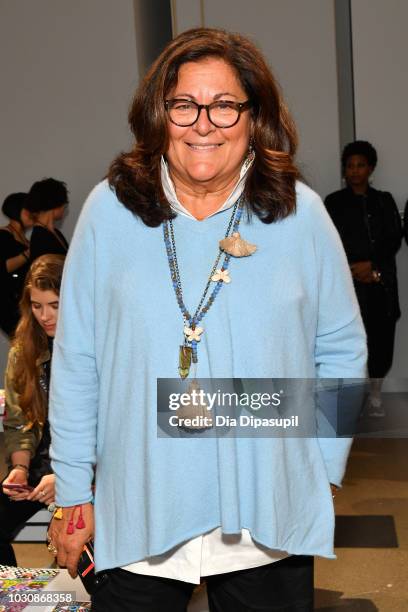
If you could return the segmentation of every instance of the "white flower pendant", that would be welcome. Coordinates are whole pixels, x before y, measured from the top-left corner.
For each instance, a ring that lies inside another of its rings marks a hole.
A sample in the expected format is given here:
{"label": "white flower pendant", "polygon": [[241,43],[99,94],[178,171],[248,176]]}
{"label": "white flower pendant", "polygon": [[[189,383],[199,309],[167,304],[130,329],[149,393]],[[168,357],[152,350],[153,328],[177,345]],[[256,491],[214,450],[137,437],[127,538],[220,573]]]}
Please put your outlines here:
{"label": "white flower pendant", "polygon": [[225,283],[229,283],[231,282],[231,278],[229,276],[229,270],[225,270],[217,269],[215,273],[212,275],[211,280],[215,282],[222,281]]}
{"label": "white flower pendant", "polygon": [[188,341],[190,342],[194,340],[198,342],[199,341],[201,340],[201,334],[203,333],[204,329],[200,327],[196,327],[195,329],[185,326],[184,329],[184,333]]}

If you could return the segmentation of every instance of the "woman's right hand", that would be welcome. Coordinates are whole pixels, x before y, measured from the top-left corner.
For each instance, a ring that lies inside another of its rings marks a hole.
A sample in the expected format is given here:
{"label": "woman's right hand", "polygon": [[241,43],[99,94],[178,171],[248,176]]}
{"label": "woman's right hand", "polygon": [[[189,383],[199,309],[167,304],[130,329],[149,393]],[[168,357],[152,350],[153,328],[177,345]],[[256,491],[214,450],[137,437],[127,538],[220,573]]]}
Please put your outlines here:
{"label": "woman's right hand", "polygon": [[70,534],[67,533],[68,524],[75,506],[62,508],[63,518],[58,520],[54,518],[50,526],[49,532],[50,542],[57,550],[57,562],[60,567],[66,567],[71,577],[74,578],[77,576],[77,567],[79,558],[83,550],[83,546],[94,537],[94,514],[93,503],[82,504],[82,514],[85,525],[81,530],[76,527],[79,514],[79,506],[74,514],[74,533]]}
{"label": "woman's right hand", "polygon": [[29,491],[20,492],[10,489],[4,488],[4,484],[16,484],[27,485],[27,472],[19,468],[13,468],[10,472],[6,478],[2,483],[4,493],[9,496],[11,500],[16,501],[20,501],[26,499],[30,493]]}
{"label": "woman's right hand", "polygon": [[354,263],[350,266],[353,278],[358,281],[366,284],[373,283],[373,269],[371,261],[360,261]]}
{"label": "woman's right hand", "polygon": [[48,474],[43,476],[38,484],[30,493],[28,499],[31,501],[39,501],[47,506],[55,501],[55,474]]}

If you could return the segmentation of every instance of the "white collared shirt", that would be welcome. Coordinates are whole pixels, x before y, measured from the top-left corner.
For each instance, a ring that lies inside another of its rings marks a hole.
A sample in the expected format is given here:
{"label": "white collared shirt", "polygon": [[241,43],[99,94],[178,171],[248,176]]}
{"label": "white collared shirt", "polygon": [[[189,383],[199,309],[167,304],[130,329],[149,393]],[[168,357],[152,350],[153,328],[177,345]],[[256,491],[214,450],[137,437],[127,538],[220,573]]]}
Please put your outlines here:
{"label": "white collared shirt", "polygon": [[[161,177],[163,189],[166,198],[174,211],[175,212],[193,219],[195,218],[180,202],[177,196],[174,185],[169,173],[168,166],[163,156],[161,159]],[[247,173],[253,162],[251,161],[245,161],[242,166],[238,180],[225,202],[215,211],[206,217],[208,218],[216,214],[233,206],[244,191],[246,177]]]}

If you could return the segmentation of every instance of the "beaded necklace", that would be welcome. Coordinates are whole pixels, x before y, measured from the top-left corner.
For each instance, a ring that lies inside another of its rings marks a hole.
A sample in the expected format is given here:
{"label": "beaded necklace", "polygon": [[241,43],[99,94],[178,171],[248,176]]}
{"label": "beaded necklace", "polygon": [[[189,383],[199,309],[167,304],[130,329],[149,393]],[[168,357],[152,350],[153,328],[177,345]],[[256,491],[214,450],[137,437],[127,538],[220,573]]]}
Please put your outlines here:
{"label": "beaded necklace", "polygon": [[[230,282],[228,266],[232,255],[224,250],[219,245],[219,251],[198,305],[193,315],[189,312],[184,303],[180,274],[178,265],[173,225],[172,220],[168,220],[163,223],[164,240],[167,253],[172,284],[175,292],[176,299],[184,320],[184,340],[179,350],[179,373],[181,378],[187,378],[192,363],[198,364],[197,344],[201,339],[201,335],[204,331],[203,327],[198,326],[214,302],[223,284]],[[244,199],[242,195],[234,205],[232,213],[225,235],[225,240],[231,235],[236,235],[243,212]],[[211,286],[211,282],[215,282],[215,286],[206,302],[204,302]],[[217,268],[224,252],[224,260],[222,266]]]}

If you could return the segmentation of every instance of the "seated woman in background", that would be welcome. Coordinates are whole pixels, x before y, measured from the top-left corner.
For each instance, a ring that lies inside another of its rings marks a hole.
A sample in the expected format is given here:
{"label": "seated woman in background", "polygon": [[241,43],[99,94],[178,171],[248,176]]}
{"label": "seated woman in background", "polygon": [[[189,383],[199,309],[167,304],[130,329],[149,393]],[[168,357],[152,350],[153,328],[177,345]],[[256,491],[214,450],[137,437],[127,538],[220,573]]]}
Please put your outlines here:
{"label": "seated woman in background", "polygon": [[368,373],[371,380],[371,388],[368,400],[368,411],[371,416],[384,416],[381,400],[381,383],[392,366],[396,322],[400,315],[395,256],[401,245],[402,232],[400,215],[391,193],[372,188],[369,184],[369,179],[377,164],[377,153],[372,145],[365,141],[355,141],[345,147],[342,156],[342,168],[347,187],[327,196],[325,203],[328,211],[341,237],[350,266],[364,324],[366,329],[368,346]]}
{"label": "seated woman in background", "polygon": [[0,284],[2,297],[0,301],[0,328],[10,337],[14,331],[19,319],[19,310],[18,305],[22,292],[26,275],[29,268],[30,253],[29,248],[29,242],[25,235],[25,231],[33,225],[30,213],[26,209],[26,203],[27,193],[13,193],[6,197],[2,206],[2,213],[9,219],[9,223],[0,229]]}
{"label": "seated woman in background", "polygon": [[33,184],[28,194],[27,201],[27,207],[32,214],[34,219],[34,227],[31,236],[30,242],[31,260],[33,261],[38,257],[45,254],[55,254],[66,255],[69,245],[63,234],[55,227],[55,223],[63,218],[66,207],[68,203],[68,193],[65,183],[52,178],[47,178]]}
{"label": "seated woman in background", "polygon": [[0,489],[0,565],[17,565],[11,542],[16,533],[37,511],[54,502],[54,476],[51,469],[49,454],[50,434],[48,419],[48,394],[52,345],[57,323],[60,287],[64,258],[59,255],[45,255],[33,262],[27,277],[20,306],[22,314],[9,355],[5,381],[6,403],[6,415],[4,421],[6,460],[9,466],[9,472]]}

